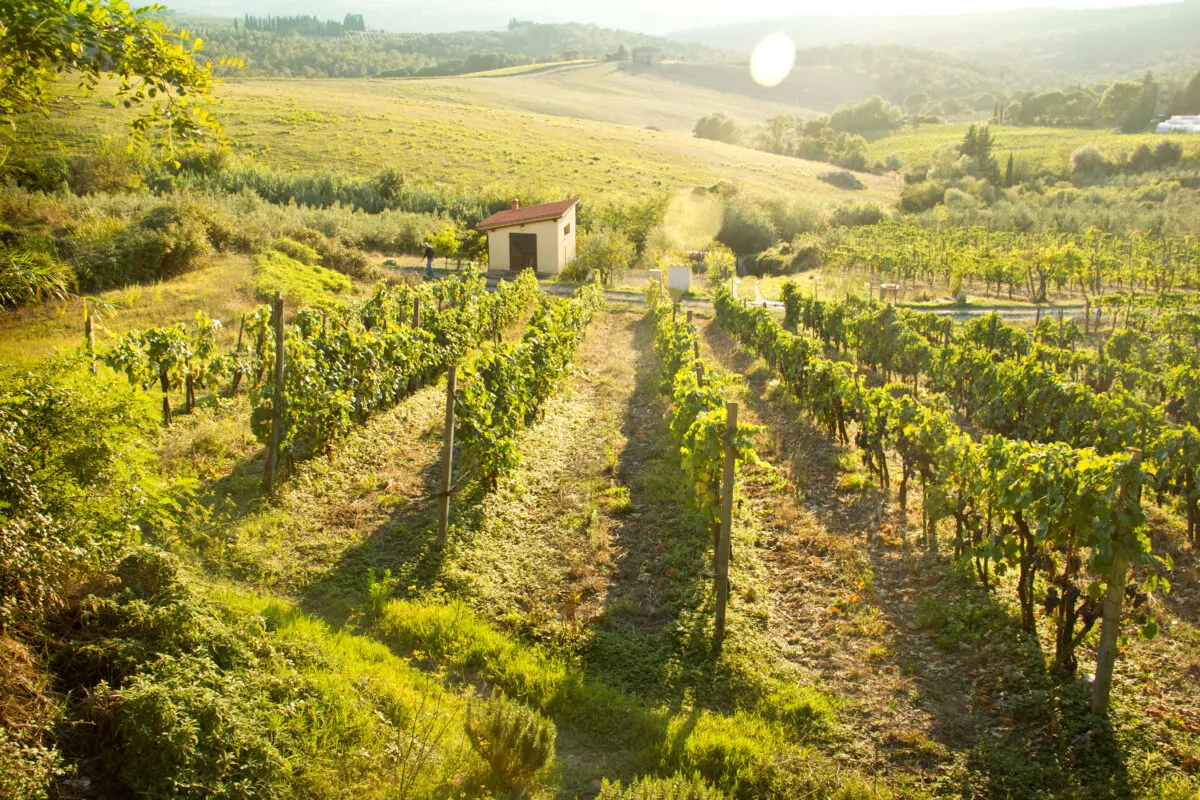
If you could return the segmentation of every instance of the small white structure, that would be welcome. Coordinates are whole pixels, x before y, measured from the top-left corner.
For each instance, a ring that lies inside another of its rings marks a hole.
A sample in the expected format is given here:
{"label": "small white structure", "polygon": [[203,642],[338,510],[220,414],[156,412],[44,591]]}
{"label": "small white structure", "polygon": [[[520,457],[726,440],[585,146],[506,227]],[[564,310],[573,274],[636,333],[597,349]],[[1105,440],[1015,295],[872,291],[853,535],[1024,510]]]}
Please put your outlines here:
{"label": "small white structure", "polygon": [[559,274],[576,256],[576,207],[579,201],[575,199],[526,207],[522,207],[514,200],[510,209],[498,212],[479,223],[476,228],[487,233],[488,241],[489,267],[491,271],[506,271],[515,272],[530,268],[540,275],[554,276]]}
{"label": "small white structure", "polygon": [[1176,115],[1158,124],[1156,128],[1156,133],[1195,133],[1200,134],[1200,115]]}
{"label": "small white structure", "polygon": [[691,268],[687,266],[681,266],[673,265],[669,267],[668,276],[668,289],[685,293],[690,291]]}

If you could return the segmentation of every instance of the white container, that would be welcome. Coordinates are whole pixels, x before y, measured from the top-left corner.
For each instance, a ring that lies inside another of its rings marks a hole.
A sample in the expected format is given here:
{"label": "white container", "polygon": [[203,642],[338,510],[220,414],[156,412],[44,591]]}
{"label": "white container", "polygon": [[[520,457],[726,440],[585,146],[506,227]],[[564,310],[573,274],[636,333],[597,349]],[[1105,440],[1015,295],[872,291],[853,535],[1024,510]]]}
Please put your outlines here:
{"label": "white container", "polygon": [[668,283],[668,289],[675,291],[686,292],[690,291],[691,269],[687,266],[673,266],[669,266]]}
{"label": "white container", "polygon": [[662,274],[662,270],[658,269],[649,269],[649,282],[657,282],[661,284],[663,278]]}

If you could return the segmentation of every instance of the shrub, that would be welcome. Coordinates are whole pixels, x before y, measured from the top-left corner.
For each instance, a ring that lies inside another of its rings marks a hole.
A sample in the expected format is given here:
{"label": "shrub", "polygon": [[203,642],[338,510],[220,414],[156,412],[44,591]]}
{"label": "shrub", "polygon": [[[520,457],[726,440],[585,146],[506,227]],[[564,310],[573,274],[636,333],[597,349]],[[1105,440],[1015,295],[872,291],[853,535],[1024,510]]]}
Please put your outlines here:
{"label": "shrub", "polygon": [[914,214],[923,212],[934,207],[943,201],[945,193],[945,186],[938,182],[920,182],[907,185],[902,189],[898,203],[898,207],[901,212]]}
{"label": "shrub", "polygon": [[687,778],[679,775],[668,778],[659,778],[647,776],[631,782],[627,787],[623,787],[620,781],[611,783],[605,779],[596,800],[724,800],[725,795],[717,789],[710,787],[698,776]]}
{"label": "shrub", "polygon": [[1089,178],[1101,176],[1109,172],[1112,166],[1106,156],[1094,145],[1088,144],[1076,150],[1072,155],[1071,160],[1073,173],[1078,178]]}
{"label": "shrub", "polygon": [[[355,248],[349,247],[336,238],[313,230],[303,229],[292,232],[295,238],[306,245],[318,258],[306,263],[319,263],[323,267],[360,280],[371,280],[378,277],[377,270],[373,268],[365,254]],[[300,251],[307,256],[307,251]]]}
{"label": "shrub", "polygon": [[289,305],[296,306],[335,307],[341,304],[336,295],[350,291],[351,281],[347,276],[320,266],[301,263],[276,250],[268,250],[255,256],[256,275],[254,281],[256,292],[262,300],[270,299],[277,292],[281,293]]}
{"label": "shrub", "polygon": [[528,786],[553,758],[556,730],[553,723],[533,710],[519,703],[497,694],[483,707],[476,706],[468,710],[465,726],[467,737],[488,768],[487,781],[495,787],[510,790]]}
{"label": "shrub", "polygon": [[152,282],[177,276],[205,265],[213,251],[208,235],[207,214],[203,208],[191,203],[174,201],[153,208],[137,222],[89,244],[84,236],[73,248],[73,258],[81,289],[92,291],[135,283]]}
{"label": "shrub", "polygon": [[69,183],[71,190],[78,195],[106,192],[128,192],[144,187],[142,176],[145,165],[142,160],[114,142],[107,142],[96,150],[75,156],[71,159]]}
{"label": "shrub", "polygon": [[883,207],[877,203],[871,202],[855,202],[853,203],[844,203],[838,206],[830,217],[830,224],[835,226],[848,227],[874,225],[882,221],[885,215]]}
{"label": "shrub", "polygon": [[64,299],[72,294],[75,286],[75,277],[72,271],[45,253],[0,246],[0,306],[15,306],[47,299]]}
{"label": "shrub", "polygon": [[[706,252],[704,261],[706,273],[706,277],[710,285],[717,285],[732,277],[736,270],[736,259],[731,250],[718,242],[712,242]],[[648,297],[648,306],[653,309],[657,303],[650,302]]]}
{"label": "shrub", "polygon": [[778,234],[768,214],[761,206],[745,198],[735,197],[726,204],[723,222],[716,238],[738,255],[757,253],[772,247],[778,240]]}
{"label": "shrub", "polygon": [[583,281],[595,274],[605,285],[610,285],[627,271],[635,253],[635,246],[625,235],[615,228],[600,227],[579,237],[576,257],[569,265],[563,276],[569,279]]}
{"label": "shrub", "polygon": [[1177,141],[1165,139],[1156,144],[1153,153],[1153,161],[1156,167],[1160,168],[1167,167],[1176,166],[1181,162],[1183,154],[1183,149],[1181,144]]}
{"label": "shrub", "polygon": [[310,265],[317,264],[320,259],[320,254],[314,249],[293,239],[285,237],[280,237],[273,243],[272,247],[280,252],[297,261]]}
{"label": "shrub", "polygon": [[67,157],[60,155],[49,155],[41,158],[30,167],[26,169],[26,174],[22,183],[30,188],[48,192],[53,192],[69,184],[72,176],[71,162]]}
{"label": "shrub", "polygon": [[792,250],[791,271],[796,272],[821,268],[823,263],[824,249],[820,239],[814,236],[799,237],[792,242]]}
{"label": "shrub", "polygon": [[821,179],[827,183],[837,188],[848,190],[861,190],[867,188],[852,172],[842,171],[824,173]]}

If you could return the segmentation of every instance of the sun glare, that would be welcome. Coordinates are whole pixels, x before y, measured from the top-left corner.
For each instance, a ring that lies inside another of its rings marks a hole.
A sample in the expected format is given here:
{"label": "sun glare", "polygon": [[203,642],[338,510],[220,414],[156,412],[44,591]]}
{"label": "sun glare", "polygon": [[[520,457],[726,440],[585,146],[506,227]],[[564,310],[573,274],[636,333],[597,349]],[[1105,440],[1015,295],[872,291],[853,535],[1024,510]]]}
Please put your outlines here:
{"label": "sun glare", "polygon": [[795,63],[796,49],[790,37],[780,32],[767,35],[754,48],[750,62],[750,71],[752,79],[758,84],[765,87],[773,87],[779,85],[790,73]]}

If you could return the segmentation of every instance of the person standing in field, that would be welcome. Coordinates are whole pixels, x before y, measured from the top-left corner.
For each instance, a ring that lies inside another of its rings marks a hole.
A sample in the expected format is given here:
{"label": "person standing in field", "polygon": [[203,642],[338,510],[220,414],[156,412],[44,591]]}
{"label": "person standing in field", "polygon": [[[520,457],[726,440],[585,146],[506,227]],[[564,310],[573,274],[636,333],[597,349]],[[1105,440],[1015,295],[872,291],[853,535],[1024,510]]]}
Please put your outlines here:
{"label": "person standing in field", "polygon": [[424,249],[423,253],[426,260],[426,270],[425,275],[428,277],[434,277],[432,266],[435,254],[434,250],[430,244],[427,241],[423,243],[424,245]]}

